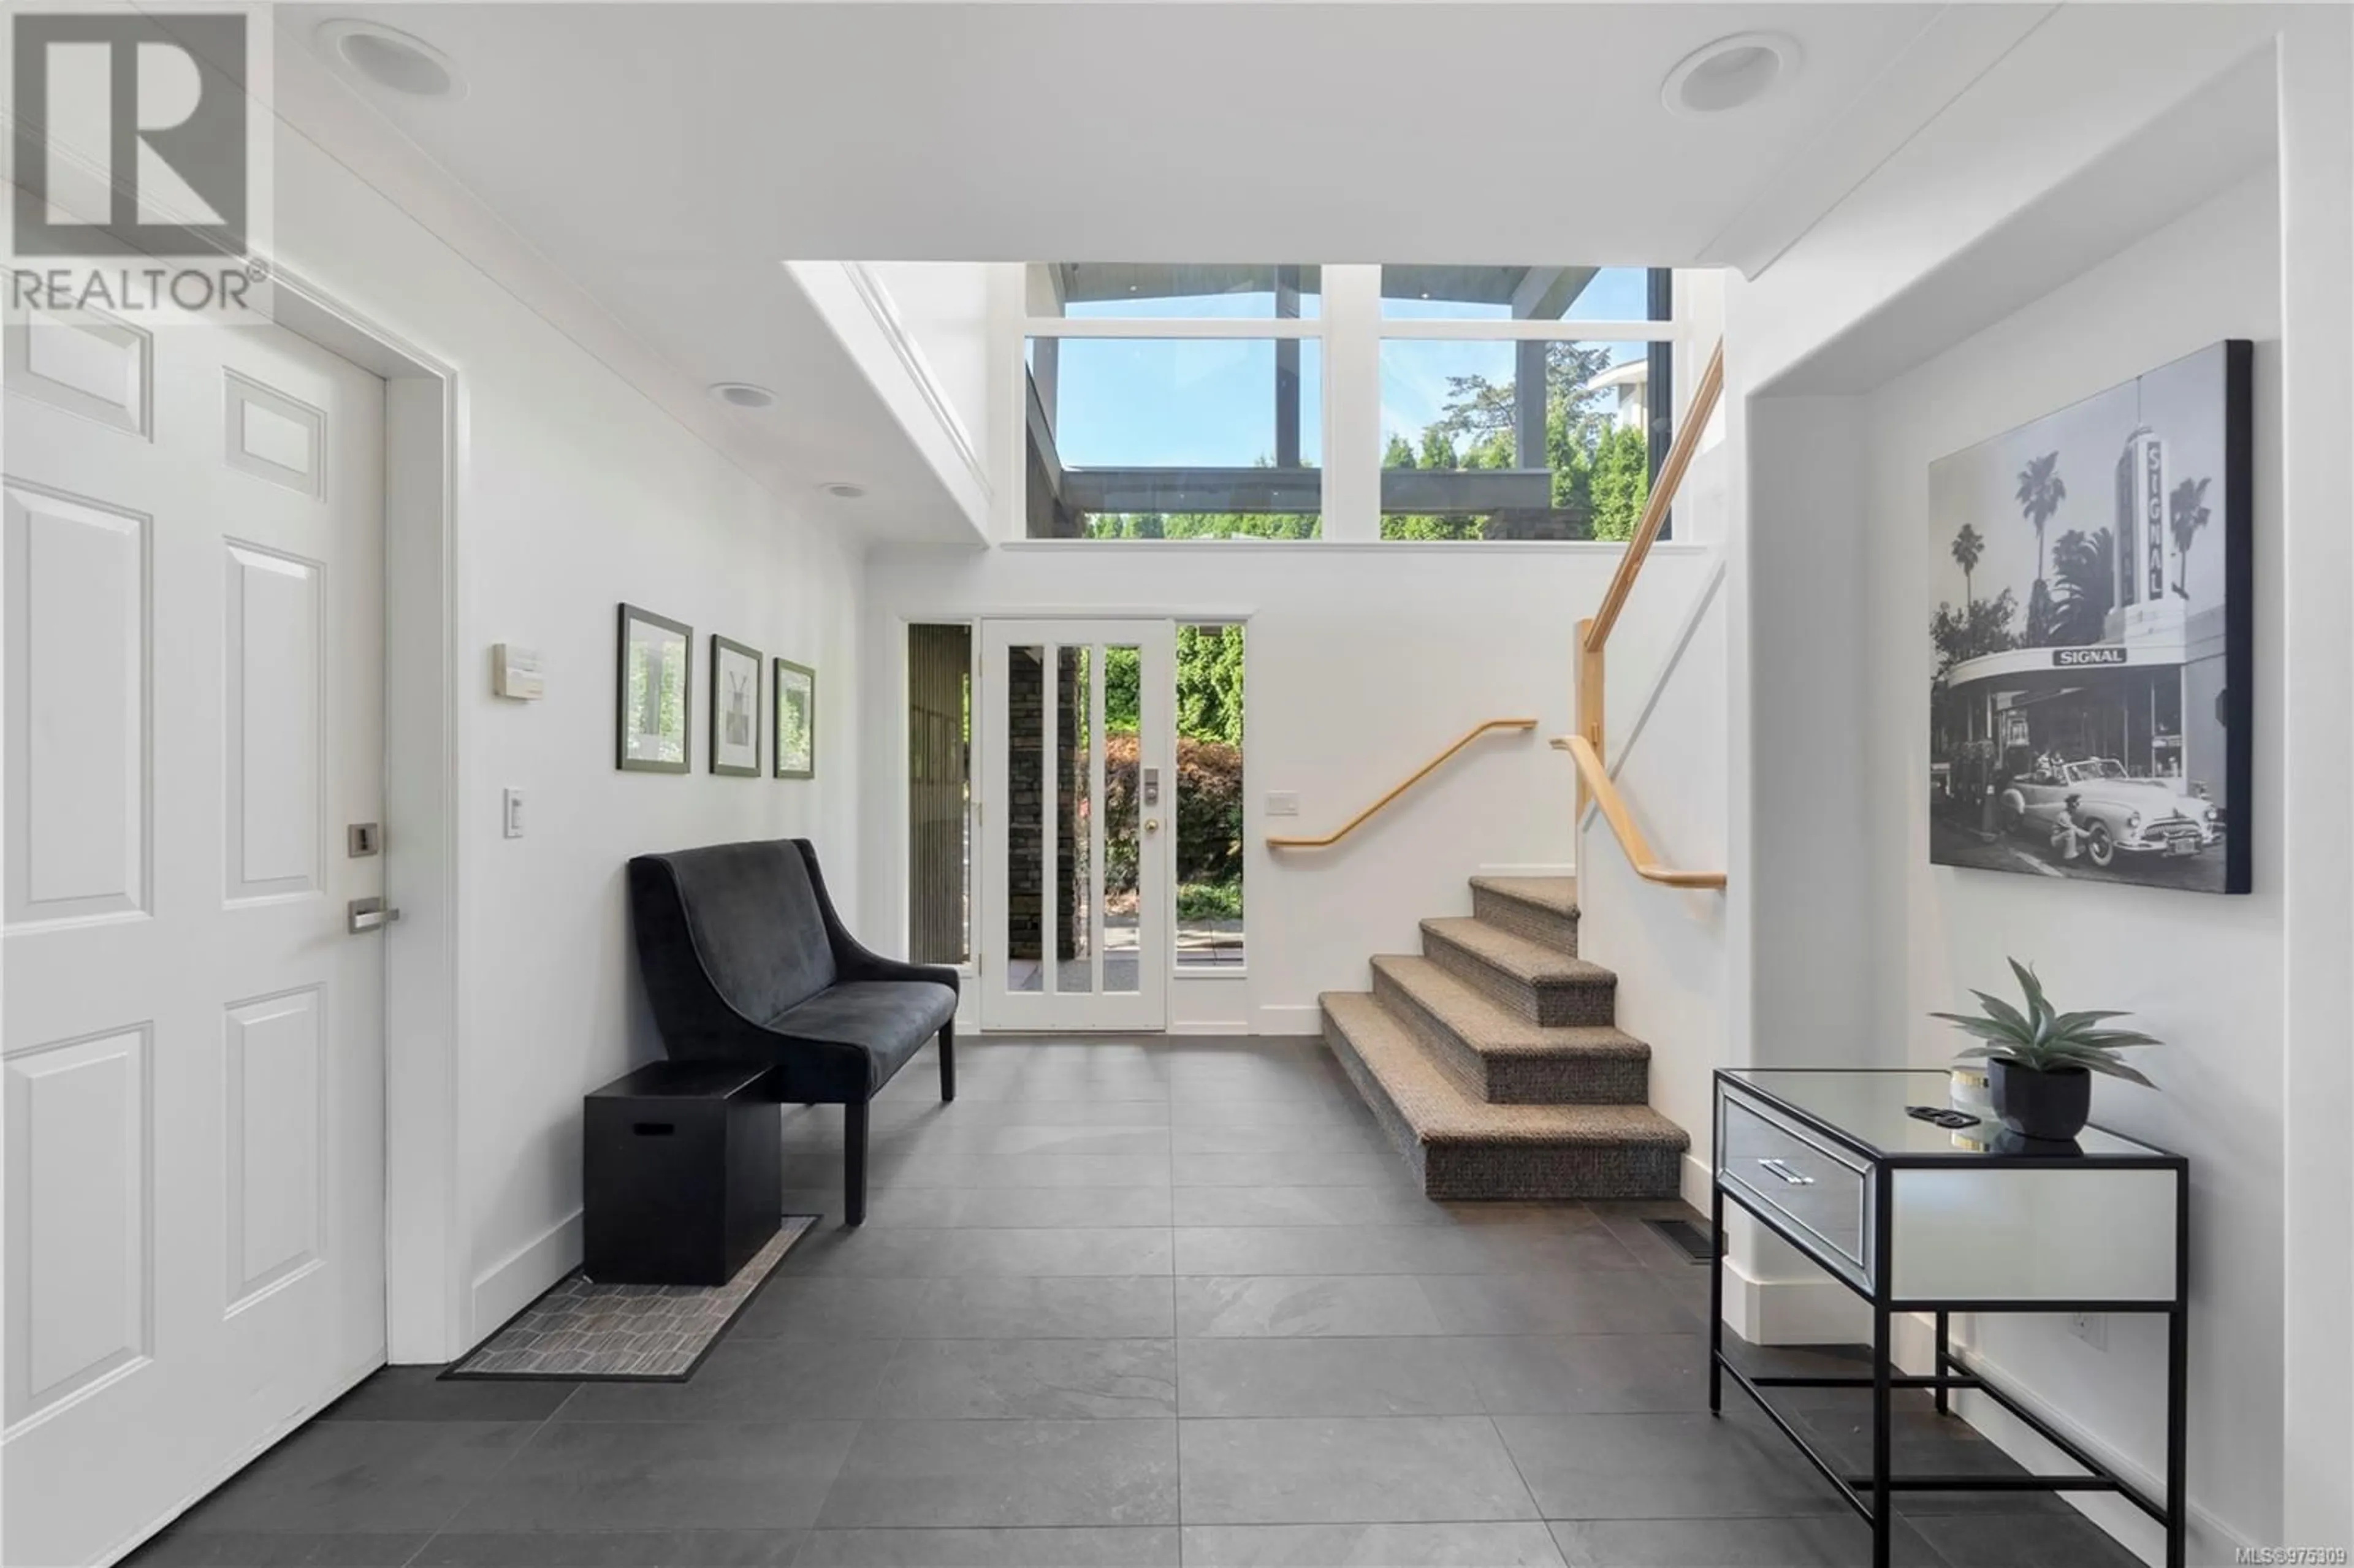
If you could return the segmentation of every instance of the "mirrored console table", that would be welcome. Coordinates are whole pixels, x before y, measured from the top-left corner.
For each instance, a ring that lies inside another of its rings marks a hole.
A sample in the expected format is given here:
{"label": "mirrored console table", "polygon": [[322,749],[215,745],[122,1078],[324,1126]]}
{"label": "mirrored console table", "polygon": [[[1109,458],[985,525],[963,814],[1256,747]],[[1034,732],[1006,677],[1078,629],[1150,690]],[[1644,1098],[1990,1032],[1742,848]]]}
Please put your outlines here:
{"label": "mirrored console table", "polygon": [[[1712,1272],[1710,1407],[1721,1413],[1723,1379],[1731,1377],[1872,1527],[1873,1568],[1890,1568],[1895,1493],[1964,1490],[2115,1491],[2165,1527],[2168,1568],[2183,1568],[2187,1545],[2186,1427],[2188,1172],[2185,1159],[2092,1127],[2066,1144],[2021,1139],[1988,1117],[1955,1128],[1913,1115],[1914,1107],[1948,1111],[1948,1075],[1942,1070],[1721,1069],[1715,1074],[1712,1219],[1719,1257]],[[2159,1500],[2116,1475],[1952,1349],[1951,1313],[2163,1313],[2168,1325],[2166,1491]],[[1872,1308],[1871,1371],[1867,1376],[1780,1376],[1746,1373],[1724,1354],[1723,1308],[1725,1204],[1730,1202],[1804,1254]],[[1982,1393],[2081,1467],[2083,1474],[2009,1476],[1893,1474],[1891,1399],[1897,1389],[1930,1390],[1941,1415],[1957,1389]],[[1872,1400],[1871,1471],[1853,1475],[1816,1450],[1768,1396],[1776,1387],[1869,1389]],[[1892,1364],[1891,1322],[1906,1313],[1933,1314],[1935,1352],[1931,1372],[1904,1375]]]}

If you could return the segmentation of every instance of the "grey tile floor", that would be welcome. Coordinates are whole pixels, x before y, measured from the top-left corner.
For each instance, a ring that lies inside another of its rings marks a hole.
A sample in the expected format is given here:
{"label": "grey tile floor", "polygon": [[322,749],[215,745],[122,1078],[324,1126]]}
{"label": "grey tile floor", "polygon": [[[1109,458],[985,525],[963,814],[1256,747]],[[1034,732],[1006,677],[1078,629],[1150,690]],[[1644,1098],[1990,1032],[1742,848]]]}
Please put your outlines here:
{"label": "grey tile floor", "polygon": [[[1668,1205],[1444,1205],[1421,1198],[1323,1047],[1311,1041],[970,1041],[960,1047],[961,1098],[943,1107],[928,1053],[877,1101],[869,1223],[858,1232],[830,1224],[805,1240],[687,1384],[437,1383],[429,1369],[388,1369],[259,1461],[132,1561],[147,1568],[793,1564],[801,1568],[1791,1568],[1866,1563],[1866,1530],[1735,1392],[1721,1419],[1705,1413],[1705,1275],[1641,1223]],[[1900,1561],[1922,1568],[2126,1568],[2134,1561],[2058,1502],[1991,1494],[1937,1498],[1905,1515]],[[839,1216],[840,1111],[786,1112],[788,1209]],[[1988,1444],[1911,1398],[1899,1436],[1905,1461],[1942,1470],[2009,1467]],[[1849,1447],[1863,1430],[1861,1407],[1838,1393],[1802,1398],[1799,1418],[1829,1446]]]}

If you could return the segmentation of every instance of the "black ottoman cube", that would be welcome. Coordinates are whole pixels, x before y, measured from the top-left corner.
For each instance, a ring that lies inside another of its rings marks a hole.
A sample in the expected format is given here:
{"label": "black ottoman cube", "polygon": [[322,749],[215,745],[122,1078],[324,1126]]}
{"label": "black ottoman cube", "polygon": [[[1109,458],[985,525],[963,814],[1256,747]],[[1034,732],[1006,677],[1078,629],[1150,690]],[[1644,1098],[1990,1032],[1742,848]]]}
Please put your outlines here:
{"label": "black ottoman cube", "polygon": [[593,1281],[655,1285],[722,1286],[778,1232],[780,1221],[779,1109],[764,1090],[768,1065],[668,1061],[648,1065],[584,1097],[584,1271]]}

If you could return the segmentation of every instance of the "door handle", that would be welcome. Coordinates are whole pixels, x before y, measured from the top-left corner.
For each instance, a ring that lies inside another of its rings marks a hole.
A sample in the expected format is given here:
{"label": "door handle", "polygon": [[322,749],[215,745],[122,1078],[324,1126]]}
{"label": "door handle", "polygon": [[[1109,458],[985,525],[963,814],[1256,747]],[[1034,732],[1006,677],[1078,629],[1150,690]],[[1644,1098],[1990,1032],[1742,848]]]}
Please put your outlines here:
{"label": "door handle", "polygon": [[347,907],[347,931],[355,935],[380,929],[403,918],[399,908],[387,908],[381,896],[352,900]]}
{"label": "door handle", "polygon": [[1149,833],[1158,832],[1161,825],[1158,818],[1149,818],[1144,821],[1143,827],[1145,832]]}

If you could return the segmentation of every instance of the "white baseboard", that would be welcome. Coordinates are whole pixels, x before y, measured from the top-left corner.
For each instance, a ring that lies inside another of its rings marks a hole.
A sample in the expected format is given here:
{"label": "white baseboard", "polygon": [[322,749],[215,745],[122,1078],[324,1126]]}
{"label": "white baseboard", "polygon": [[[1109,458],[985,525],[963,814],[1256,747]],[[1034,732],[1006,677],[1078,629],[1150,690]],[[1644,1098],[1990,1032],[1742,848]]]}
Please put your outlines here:
{"label": "white baseboard", "polygon": [[467,1349],[485,1339],[581,1262],[583,1242],[582,1212],[577,1209],[545,1232],[478,1277],[472,1285]]}
{"label": "white baseboard", "polygon": [[1262,1035],[1320,1035],[1322,1032],[1321,1006],[1312,1003],[1302,1005],[1261,1004],[1255,1009],[1251,1033]]}
{"label": "white baseboard", "polygon": [[[2163,1498],[2164,1479],[2064,1414],[2037,1402],[2024,1381],[1994,1361],[1956,1341],[1956,1349],[1988,1379],[2031,1406],[2047,1423],[2110,1470],[2152,1498]],[[2030,1472],[2073,1474],[2076,1467],[2042,1438],[1993,1400],[1964,1391],[1954,1395],[1954,1413]],[[2154,1568],[2164,1561],[2164,1535],[2155,1521],[2121,1498],[2089,1491],[2057,1494],[2094,1525]],[[2190,1560],[2198,1563],[2228,1563],[2256,1543],[2193,1499],[2190,1502]],[[1892,1325],[1893,1361],[1900,1371],[1921,1375],[1931,1371],[1934,1360],[1934,1319],[1927,1313],[1898,1314]],[[1746,1281],[1754,1309],[1773,1319],[1767,1328],[1797,1326],[1814,1304],[1791,1292],[1808,1281]],[[1735,1269],[1728,1263],[1727,1324],[1755,1343],[1858,1342],[1869,1340],[1868,1317],[1850,1332],[1825,1337],[1760,1340],[1735,1322]],[[1842,1289],[1838,1292],[1859,1310],[1862,1305]]]}
{"label": "white baseboard", "polygon": [[1484,876],[1563,877],[1575,875],[1575,862],[1556,863],[1487,863],[1477,866],[1474,874]]}
{"label": "white baseboard", "polygon": [[[2033,1398],[2025,1382],[1980,1352],[1964,1351],[1971,1364],[2107,1468],[2151,1498],[2164,1497],[2164,1478],[2066,1415]],[[2032,1473],[2074,1473],[2076,1467],[2037,1434],[1991,1399],[1965,1392],[1956,1394],[1955,1412],[1996,1446]],[[2164,1561],[2164,1532],[2153,1520],[2121,1497],[2079,1491],[2058,1494],[2086,1519],[2154,1568]],[[2240,1553],[2258,1544],[2201,1505],[2194,1495],[2190,1501],[2189,1559],[2196,1563],[2254,1560]],[[1917,1368],[1926,1371],[1929,1330],[1924,1326]]]}
{"label": "white baseboard", "polygon": [[1682,1201],[1704,1216],[1710,1213],[1712,1200],[1713,1173],[1710,1161],[1698,1154],[1688,1152],[1681,1160],[1680,1192]]}
{"label": "white baseboard", "polygon": [[1755,1345],[1845,1344],[1869,1341],[1871,1335],[1870,1308],[1846,1287],[1827,1278],[1760,1279],[1750,1275],[1730,1255],[1724,1261],[1723,1316],[1726,1325],[1745,1340]]}
{"label": "white baseboard", "polygon": [[1252,1033],[1249,1019],[1198,1021],[1172,1022],[1163,1033],[1172,1036],[1246,1036]]}

